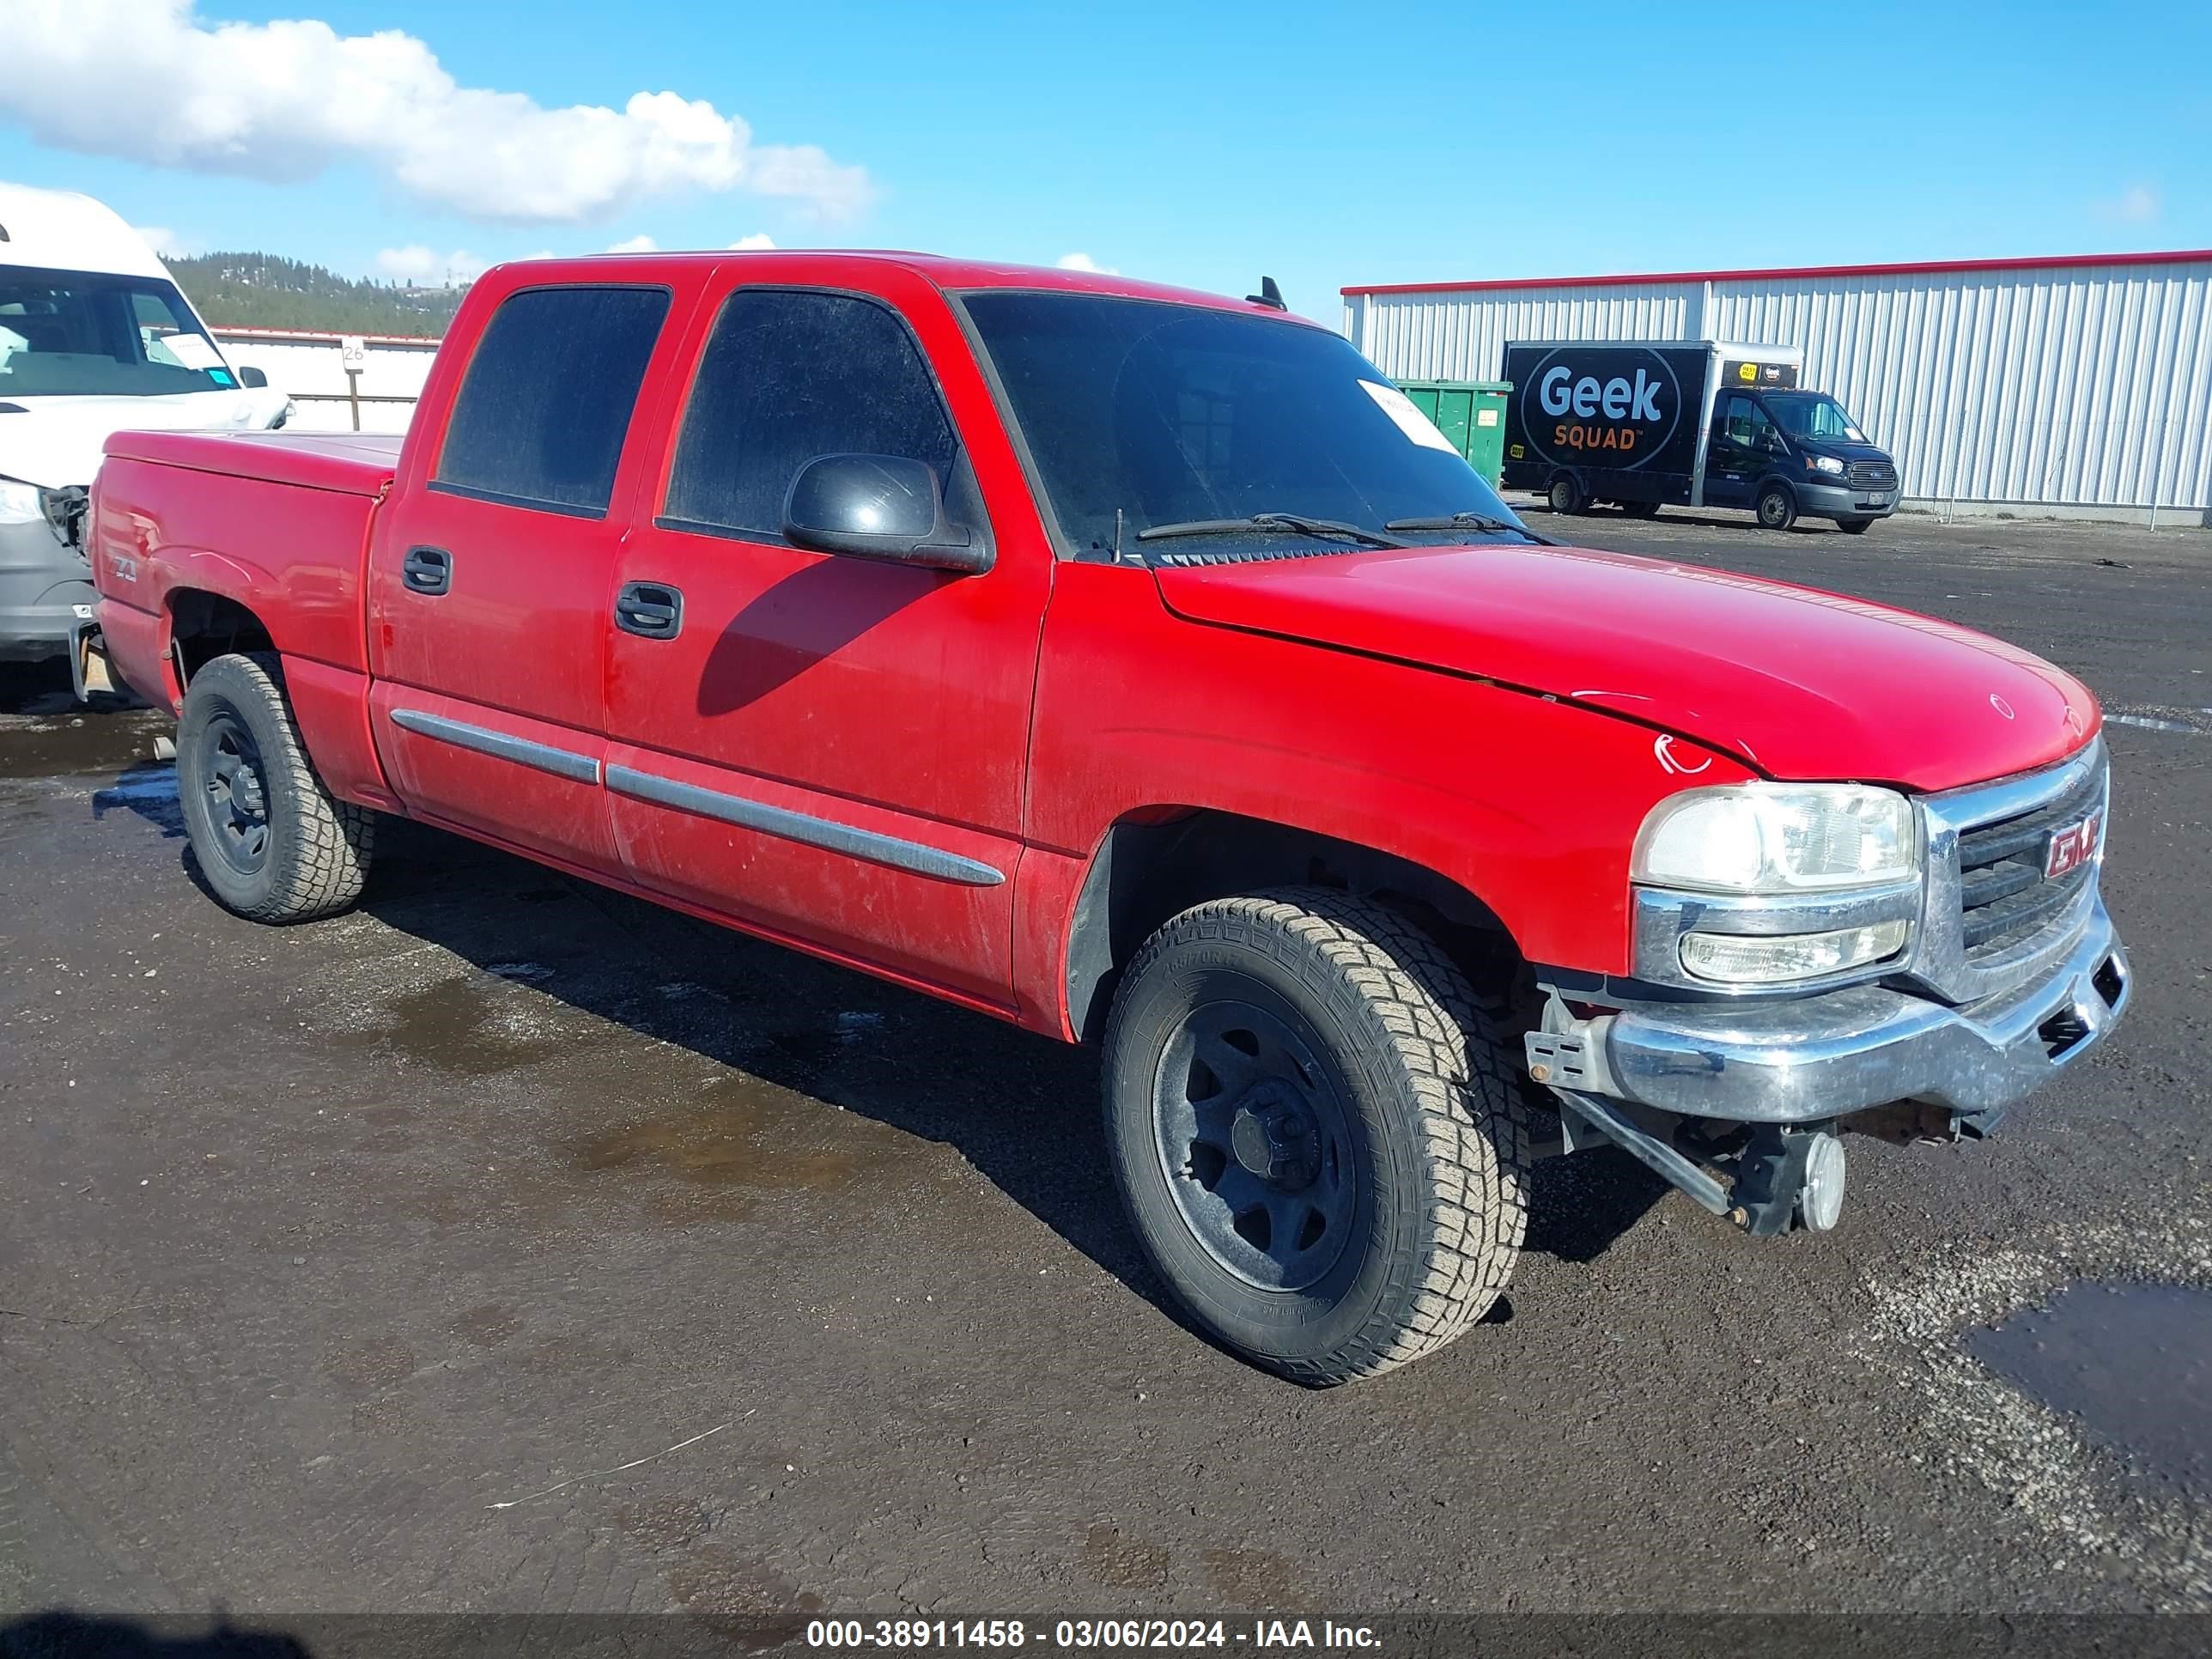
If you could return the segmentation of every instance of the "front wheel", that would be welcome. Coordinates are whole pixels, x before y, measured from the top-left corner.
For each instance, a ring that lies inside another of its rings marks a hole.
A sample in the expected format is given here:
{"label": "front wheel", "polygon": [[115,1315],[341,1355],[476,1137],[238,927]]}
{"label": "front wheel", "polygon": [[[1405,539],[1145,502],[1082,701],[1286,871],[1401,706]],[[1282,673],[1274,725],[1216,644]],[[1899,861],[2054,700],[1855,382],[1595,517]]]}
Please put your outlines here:
{"label": "front wheel", "polygon": [[1797,506],[1794,494],[1784,483],[1772,483],[1763,487],[1757,498],[1756,509],[1759,522],[1763,528],[1773,531],[1788,531],[1794,524],[1797,516]]}
{"label": "front wheel", "polygon": [[1483,1315],[1505,1284],[1525,1234],[1529,1128],[1506,1046],[1456,968],[1429,937],[1389,910],[1328,889],[1295,889],[1202,903],[1169,921],[1137,954],[1117,993],[1105,1041],[1107,1131],[1116,1182],[1150,1262],[1206,1333],[1252,1362],[1300,1382],[1322,1387],[1384,1371],[1449,1343]]}
{"label": "front wheel", "polygon": [[313,920],[343,910],[358,896],[373,854],[374,818],[368,810],[335,799],[315,775],[300,740],[283,687],[280,659],[274,652],[221,655],[203,665],[189,683],[178,730],[176,767],[179,802],[191,846],[207,885],[227,908],[252,920],[274,923]]}
{"label": "front wheel", "polygon": [[1839,527],[1848,534],[1862,535],[1867,532],[1876,520],[1870,519],[1853,519],[1838,520]]}

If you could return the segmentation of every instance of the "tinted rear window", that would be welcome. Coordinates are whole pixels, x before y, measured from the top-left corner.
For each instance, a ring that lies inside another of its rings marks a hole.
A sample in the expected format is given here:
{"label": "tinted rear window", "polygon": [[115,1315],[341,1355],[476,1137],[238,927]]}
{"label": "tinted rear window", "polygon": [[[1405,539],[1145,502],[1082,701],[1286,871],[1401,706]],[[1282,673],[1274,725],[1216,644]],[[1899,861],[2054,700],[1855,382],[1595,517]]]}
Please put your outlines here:
{"label": "tinted rear window", "polygon": [[604,515],[646,368],[671,303],[665,289],[628,287],[562,287],[523,290],[503,301],[483,331],[455,400],[436,474],[437,485],[462,493],[586,516]]}

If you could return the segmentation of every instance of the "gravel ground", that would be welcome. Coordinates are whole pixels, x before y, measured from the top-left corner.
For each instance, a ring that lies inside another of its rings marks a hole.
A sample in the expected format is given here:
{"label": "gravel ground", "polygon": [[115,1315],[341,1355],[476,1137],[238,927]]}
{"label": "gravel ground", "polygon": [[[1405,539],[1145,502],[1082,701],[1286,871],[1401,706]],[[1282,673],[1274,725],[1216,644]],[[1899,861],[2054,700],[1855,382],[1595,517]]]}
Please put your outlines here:
{"label": "gravel ground", "polygon": [[1857,539],[1818,527],[1771,536],[1730,515],[1550,520],[1531,522],[1578,541],[1795,579],[1919,608],[2008,636],[2077,672],[2107,701],[2117,788],[2107,888],[2139,975],[2130,1024],[1983,1145],[1904,1151],[1856,1140],[1844,1223],[1830,1237],[1747,1241],[1611,1153],[1542,1167],[1529,1246],[1503,1311],[1445,1352],[1369,1385],[1307,1394],[1242,1367],[1182,1328],[1136,1257],[1108,1189],[1092,1057],[425,830],[396,829],[361,909],[321,926],[259,929],[222,913],[191,879],[169,769],[144,759],[161,724],[143,710],[69,711],[37,676],[11,671],[0,691],[0,1617],[48,1607],[285,1619],[355,1612],[701,1613],[750,1646],[791,1639],[817,1614],[1757,1611],[2212,1613],[2212,1226],[2207,1226],[2208,830],[2212,799],[2212,535],[1899,518]]}

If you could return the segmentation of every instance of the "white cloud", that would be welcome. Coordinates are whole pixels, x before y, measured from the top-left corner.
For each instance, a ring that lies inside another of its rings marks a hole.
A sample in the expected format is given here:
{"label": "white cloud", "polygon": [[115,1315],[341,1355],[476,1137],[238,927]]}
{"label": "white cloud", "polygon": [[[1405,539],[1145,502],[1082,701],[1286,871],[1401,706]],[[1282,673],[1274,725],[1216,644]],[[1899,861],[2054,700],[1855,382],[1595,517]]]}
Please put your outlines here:
{"label": "white cloud", "polygon": [[1119,274],[1116,269],[1099,264],[1088,252],[1071,252],[1061,255],[1055,263],[1059,268],[1083,272],[1113,275]]}
{"label": "white cloud", "polygon": [[0,115],[22,123],[35,141],[65,149],[277,182],[302,182],[338,162],[359,162],[417,200],[490,223],[584,222],[646,197],[687,190],[743,191],[794,200],[804,210],[835,220],[858,214],[875,195],[865,169],[835,162],[817,147],[757,145],[744,120],[671,91],[635,93],[620,109],[585,104],[548,109],[524,94],[460,86],[422,40],[396,30],[344,37],[319,20],[206,23],[189,0],[7,0],[8,73],[0,78]]}
{"label": "white cloud", "polygon": [[466,286],[486,269],[488,262],[462,249],[442,254],[420,244],[379,251],[374,262],[378,274],[416,286]]}
{"label": "white cloud", "polygon": [[188,257],[198,245],[191,240],[180,236],[168,228],[154,226],[133,226],[131,231],[162,258],[174,258]]}
{"label": "white cloud", "polygon": [[774,249],[776,245],[771,235],[765,233],[756,233],[744,236],[727,246],[731,251],[760,251]]}
{"label": "white cloud", "polygon": [[2155,222],[2162,213],[2162,199],[2159,191],[2148,185],[2139,183],[2127,186],[2117,197],[2100,203],[2097,207],[2100,217],[2122,222],[2140,224]]}
{"label": "white cloud", "polygon": [[608,253],[619,254],[647,252],[658,251],[658,244],[653,237],[647,234],[639,234],[612,244],[605,250]]}

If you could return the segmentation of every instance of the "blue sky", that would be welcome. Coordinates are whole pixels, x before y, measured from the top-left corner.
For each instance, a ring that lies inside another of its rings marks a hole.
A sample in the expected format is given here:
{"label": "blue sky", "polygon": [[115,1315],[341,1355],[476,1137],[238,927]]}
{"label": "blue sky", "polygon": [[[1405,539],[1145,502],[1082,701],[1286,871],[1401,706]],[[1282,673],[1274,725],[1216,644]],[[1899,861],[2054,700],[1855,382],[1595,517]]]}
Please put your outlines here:
{"label": "blue sky", "polygon": [[[660,246],[720,246],[762,234],[781,245],[904,246],[1047,264],[1075,252],[1132,274],[1240,294],[1273,273],[1296,309],[1334,322],[1343,283],[2212,246],[2212,6],[2079,7],[1818,6],[1305,6],[908,4],[817,0],[794,5],[304,0],[282,7],[233,0],[0,0],[0,31],[20,63],[0,76],[0,179],[88,191],[191,251],[245,246],[315,260],[350,274],[425,270],[651,238]],[[315,20],[328,30],[258,28],[277,18]]]}

